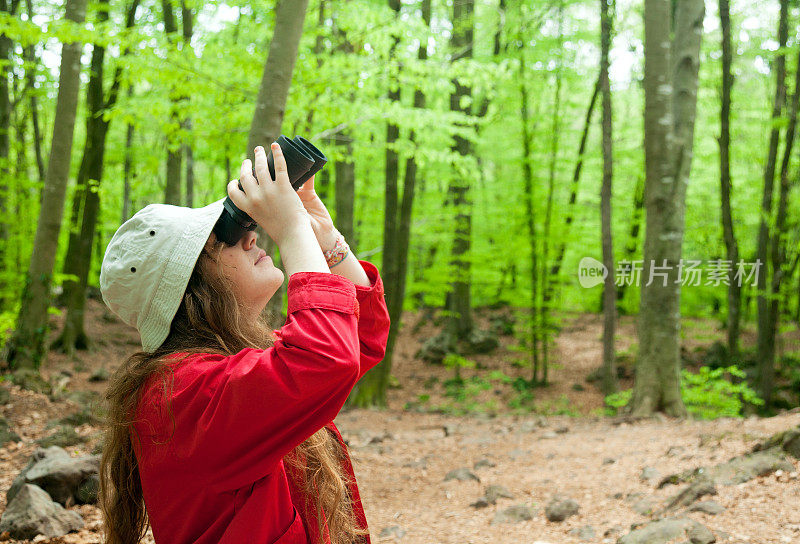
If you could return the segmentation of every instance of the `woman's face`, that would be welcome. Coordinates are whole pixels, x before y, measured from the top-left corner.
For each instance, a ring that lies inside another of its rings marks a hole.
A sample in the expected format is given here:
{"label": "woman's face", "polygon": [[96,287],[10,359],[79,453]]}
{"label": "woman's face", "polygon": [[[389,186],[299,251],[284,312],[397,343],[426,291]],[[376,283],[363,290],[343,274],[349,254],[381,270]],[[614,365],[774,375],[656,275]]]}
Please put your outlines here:
{"label": "woman's face", "polygon": [[[274,265],[272,259],[260,248],[255,244],[257,236],[254,231],[248,231],[233,247],[225,244],[220,253],[220,260],[224,275],[233,281],[236,298],[254,318],[263,310],[269,300],[282,284],[284,280],[284,272]],[[217,241],[213,231],[208,241]]]}

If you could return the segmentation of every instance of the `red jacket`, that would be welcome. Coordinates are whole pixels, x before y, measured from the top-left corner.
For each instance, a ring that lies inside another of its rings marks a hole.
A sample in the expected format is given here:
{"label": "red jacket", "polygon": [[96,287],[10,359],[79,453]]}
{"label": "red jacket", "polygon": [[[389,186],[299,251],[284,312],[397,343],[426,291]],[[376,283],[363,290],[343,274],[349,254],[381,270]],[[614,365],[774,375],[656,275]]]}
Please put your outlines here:
{"label": "red jacket", "polygon": [[[384,357],[390,323],[380,276],[374,264],[360,260],[372,286],[362,287],[339,275],[315,272],[296,272],[289,277],[287,319],[272,347],[265,349],[245,349],[232,356],[194,355],[172,366],[174,379],[171,389],[165,396],[160,378],[151,380],[142,390],[134,426],[140,440],[134,440],[145,504],[157,544],[274,544],[303,544],[317,542],[314,512],[305,512],[299,491],[288,478],[282,457],[325,425],[343,442],[333,422],[356,382]],[[359,525],[368,528],[356,484],[349,488]],[[348,455],[343,462],[345,471],[355,478]]]}

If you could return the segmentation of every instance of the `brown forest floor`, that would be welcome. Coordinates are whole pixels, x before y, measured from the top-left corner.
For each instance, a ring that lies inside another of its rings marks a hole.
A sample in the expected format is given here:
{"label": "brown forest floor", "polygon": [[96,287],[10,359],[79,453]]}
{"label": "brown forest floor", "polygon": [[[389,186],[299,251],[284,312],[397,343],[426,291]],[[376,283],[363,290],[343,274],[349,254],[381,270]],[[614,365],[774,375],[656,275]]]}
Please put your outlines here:
{"label": "brown forest floor", "polygon": [[[419,362],[413,357],[421,342],[436,333],[436,327],[428,322],[412,333],[417,315],[405,314],[393,371],[398,386],[389,390],[387,410],[348,410],[335,419],[349,444],[371,532],[373,542],[394,542],[395,536],[379,536],[384,529],[398,525],[404,536],[397,541],[410,544],[447,543],[581,543],[570,531],[590,524],[597,535],[588,542],[613,542],[633,524],[648,521],[648,517],[634,512],[624,497],[632,492],[660,501],[677,491],[672,485],[657,491],[653,483],[640,480],[641,469],[652,466],[662,476],[687,469],[719,463],[750,450],[755,443],[775,432],[800,424],[800,413],[786,413],[772,418],[722,419],[711,422],[658,419],[630,424],[599,417],[603,396],[584,378],[600,364],[600,316],[578,315],[567,318],[551,354],[550,387],[536,389],[524,412],[507,408],[520,397],[511,385],[496,381],[459,405],[444,394],[443,382],[452,376],[452,370]],[[796,470],[790,474],[778,473],[735,486],[721,487],[715,500],[727,508],[717,516],[695,513],[689,515],[717,532],[718,541],[763,544],[800,542],[800,463],[793,461]],[[67,390],[103,392],[107,382],[91,382],[88,377],[101,366],[112,372],[121,359],[139,346],[136,331],[114,320],[100,303],[90,299],[87,311],[87,333],[100,341],[94,350],[72,359],[52,353],[41,373],[54,381],[63,370],[70,373]],[[51,401],[46,397],[5,384],[12,392],[12,401],[0,410],[23,441],[0,449],[0,511],[5,508],[5,493],[36,447],[33,441],[49,433],[46,423],[79,408],[71,400]],[[525,355],[511,348],[519,342],[512,337],[501,337],[501,347],[494,354],[470,357],[478,367],[461,371],[464,378],[499,370],[512,377],[529,375],[531,370],[512,364]],[[100,542],[100,515],[94,506],[80,506],[88,528],[65,537],[39,542],[80,543]],[[562,523],[549,523],[542,510],[556,493],[568,495],[580,504],[580,513]],[[686,353],[723,336],[710,321],[687,321]],[[496,512],[517,503],[535,507],[534,519],[514,524],[492,524]],[[515,497],[478,510],[469,505],[483,494],[484,485],[504,485]],[[626,352],[635,340],[634,319],[623,317],[618,333],[617,352]],[[99,438],[98,428],[85,424],[75,430],[90,440],[69,450],[77,454],[91,452]],[[481,481],[443,481],[446,472],[461,467],[469,467]],[[489,310],[476,316],[479,326],[488,327]],[[485,458],[496,466],[473,469],[474,462]],[[784,350],[797,344],[797,338],[784,338]],[[477,411],[459,416],[458,409],[470,406]],[[53,316],[53,326],[58,327],[61,317]]]}

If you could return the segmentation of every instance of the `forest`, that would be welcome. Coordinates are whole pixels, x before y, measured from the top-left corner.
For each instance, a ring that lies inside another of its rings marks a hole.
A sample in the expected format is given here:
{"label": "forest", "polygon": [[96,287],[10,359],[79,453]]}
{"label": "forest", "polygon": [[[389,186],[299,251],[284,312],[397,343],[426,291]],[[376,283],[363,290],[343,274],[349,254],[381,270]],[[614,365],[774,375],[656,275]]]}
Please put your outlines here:
{"label": "forest", "polygon": [[[282,135],[306,137],[328,156],[313,185],[354,254],[380,269],[391,323],[385,357],[355,385],[338,420],[352,452],[375,542],[514,542],[534,535],[538,542],[799,542],[796,487],[800,463],[800,145],[796,142],[800,104],[800,6],[787,0],[284,0],[253,2],[238,0],[0,0],[0,489],[9,493],[0,506],[11,512],[13,481],[39,447],[58,446],[89,456],[102,450],[103,395],[111,373],[140,345],[137,334],[104,307],[98,280],[105,250],[118,227],[149,203],[201,207],[224,197],[243,160]],[[0,539],[53,538],[47,542],[101,542],[97,490],[87,499],[76,490],[73,498],[52,500],[79,514],[60,531],[19,532],[8,514],[0,522]],[[287,319],[286,282],[266,307],[276,329]],[[278,248],[259,226],[258,244],[280,265]],[[487,480],[501,484],[470,504]],[[428,485],[418,500],[408,488]],[[433,516],[441,500],[448,516]]]}

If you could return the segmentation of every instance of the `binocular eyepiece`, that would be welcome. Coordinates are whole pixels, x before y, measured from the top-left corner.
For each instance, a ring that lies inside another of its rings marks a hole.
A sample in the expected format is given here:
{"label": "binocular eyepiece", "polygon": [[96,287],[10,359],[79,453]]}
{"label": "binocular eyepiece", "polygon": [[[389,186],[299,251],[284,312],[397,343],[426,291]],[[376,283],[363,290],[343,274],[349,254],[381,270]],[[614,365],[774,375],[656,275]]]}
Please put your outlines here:
{"label": "binocular eyepiece", "polygon": [[[288,174],[291,185],[296,191],[309,179],[325,166],[327,159],[325,155],[305,138],[296,136],[291,140],[282,135],[276,140],[280,146],[286,161]],[[247,231],[256,230],[256,222],[246,213],[235,206],[229,196],[223,202],[224,209],[213,230],[217,238],[230,246],[235,245]],[[270,176],[275,180],[275,171],[273,155],[270,148],[267,157],[267,163]],[[238,188],[243,189],[240,181]],[[254,169],[253,174],[257,179]]]}

